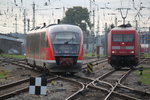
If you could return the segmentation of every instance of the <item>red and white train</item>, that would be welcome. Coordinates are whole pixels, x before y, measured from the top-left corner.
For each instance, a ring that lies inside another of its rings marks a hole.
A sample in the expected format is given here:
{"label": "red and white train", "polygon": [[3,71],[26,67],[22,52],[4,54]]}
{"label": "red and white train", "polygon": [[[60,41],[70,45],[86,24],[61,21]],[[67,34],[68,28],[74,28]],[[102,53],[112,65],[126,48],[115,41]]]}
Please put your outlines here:
{"label": "red and white train", "polygon": [[123,27],[125,26],[121,27],[113,28],[108,34],[108,46],[107,50],[108,54],[108,63],[110,63],[110,65],[116,69],[120,69],[122,67],[129,67],[131,68],[138,65],[139,60],[140,48],[139,39],[139,35],[135,29],[131,27],[125,27],[127,26]]}
{"label": "red and white train", "polygon": [[55,25],[50,25],[46,27],[38,29],[34,29],[27,34],[27,39],[26,56],[27,62],[30,66],[40,68],[47,69],[51,72],[69,72],[74,73],[80,71],[82,65],[83,59],[83,37],[83,33],[81,29],[77,26],[73,25],[62,24],[59,24]]}

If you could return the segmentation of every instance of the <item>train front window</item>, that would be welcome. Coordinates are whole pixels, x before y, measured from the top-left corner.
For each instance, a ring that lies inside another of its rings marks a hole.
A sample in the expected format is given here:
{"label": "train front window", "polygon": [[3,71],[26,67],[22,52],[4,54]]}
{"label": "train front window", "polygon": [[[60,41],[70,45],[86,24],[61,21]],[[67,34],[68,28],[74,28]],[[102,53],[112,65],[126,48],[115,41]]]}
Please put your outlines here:
{"label": "train front window", "polygon": [[134,40],[134,35],[132,34],[113,34],[112,37],[112,41],[115,42],[133,42]]}
{"label": "train front window", "polygon": [[68,40],[69,40],[73,38],[75,39],[75,34],[70,33],[72,34],[66,33],[62,33],[64,34],[57,34],[55,38],[57,40],[65,40],[63,39]]}
{"label": "train front window", "polygon": [[134,35],[132,34],[124,34],[124,42],[133,42],[134,40]]}
{"label": "train front window", "polygon": [[55,32],[57,33],[52,33],[50,34],[52,42],[55,55],[56,56],[77,56],[79,51],[80,41],[80,35],[79,33],[71,32]]}
{"label": "train front window", "polygon": [[112,41],[115,42],[122,42],[123,41],[123,37],[122,34],[113,34],[112,37]]}
{"label": "train front window", "polygon": [[72,43],[70,44],[74,43],[76,44],[77,43],[78,44],[80,42],[79,33],[67,32],[60,32],[56,33],[52,33],[51,35],[52,43],[54,44],[57,43],[55,44],[61,43],[59,44]]}

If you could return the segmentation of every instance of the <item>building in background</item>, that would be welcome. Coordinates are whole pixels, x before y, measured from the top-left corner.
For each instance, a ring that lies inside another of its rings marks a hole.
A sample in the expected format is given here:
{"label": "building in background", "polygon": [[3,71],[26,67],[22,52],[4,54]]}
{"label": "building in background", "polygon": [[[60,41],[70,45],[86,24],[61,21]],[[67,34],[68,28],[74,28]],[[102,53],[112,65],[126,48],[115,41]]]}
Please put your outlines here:
{"label": "building in background", "polygon": [[24,49],[25,49],[23,45],[25,43],[22,41],[18,39],[20,38],[10,35],[12,34],[4,34],[0,33],[0,51],[1,49],[2,53],[11,54],[23,54]]}

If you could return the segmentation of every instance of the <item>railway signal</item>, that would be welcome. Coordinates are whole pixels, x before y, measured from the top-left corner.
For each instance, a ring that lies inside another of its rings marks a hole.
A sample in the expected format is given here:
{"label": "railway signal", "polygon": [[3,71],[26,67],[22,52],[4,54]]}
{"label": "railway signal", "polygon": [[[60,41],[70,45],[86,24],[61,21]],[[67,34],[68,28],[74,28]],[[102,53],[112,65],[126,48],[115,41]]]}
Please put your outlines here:
{"label": "railway signal", "polygon": [[40,95],[46,95],[47,89],[47,79],[46,78],[36,77],[31,77],[30,80],[29,93],[29,94]]}

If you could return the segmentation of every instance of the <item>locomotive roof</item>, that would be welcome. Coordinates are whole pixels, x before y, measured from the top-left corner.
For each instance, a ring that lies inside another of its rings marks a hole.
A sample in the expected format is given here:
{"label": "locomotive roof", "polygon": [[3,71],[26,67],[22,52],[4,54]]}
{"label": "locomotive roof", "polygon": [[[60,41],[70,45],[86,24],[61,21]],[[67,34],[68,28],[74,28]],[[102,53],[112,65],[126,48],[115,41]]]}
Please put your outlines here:
{"label": "locomotive roof", "polygon": [[136,31],[135,28],[131,27],[116,27],[111,30],[131,30]]}
{"label": "locomotive roof", "polygon": [[48,26],[48,30],[51,32],[57,32],[68,31],[80,33],[82,31],[79,27],[75,25],[63,24],[55,24],[57,25],[53,25],[49,27]]}

